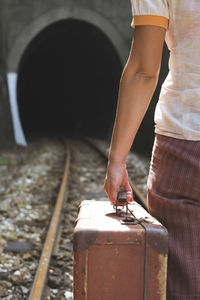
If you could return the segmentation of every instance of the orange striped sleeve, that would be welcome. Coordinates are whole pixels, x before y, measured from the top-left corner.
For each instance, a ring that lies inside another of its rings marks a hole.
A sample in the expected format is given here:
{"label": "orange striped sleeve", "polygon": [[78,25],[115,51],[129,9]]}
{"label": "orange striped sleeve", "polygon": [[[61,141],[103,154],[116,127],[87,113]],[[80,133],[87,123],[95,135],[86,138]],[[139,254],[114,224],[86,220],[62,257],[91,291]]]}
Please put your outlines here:
{"label": "orange striped sleeve", "polygon": [[136,15],[133,20],[132,24],[130,25],[133,27],[140,25],[150,25],[162,27],[167,30],[168,28],[169,21],[168,18],[162,16],[152,15]]}

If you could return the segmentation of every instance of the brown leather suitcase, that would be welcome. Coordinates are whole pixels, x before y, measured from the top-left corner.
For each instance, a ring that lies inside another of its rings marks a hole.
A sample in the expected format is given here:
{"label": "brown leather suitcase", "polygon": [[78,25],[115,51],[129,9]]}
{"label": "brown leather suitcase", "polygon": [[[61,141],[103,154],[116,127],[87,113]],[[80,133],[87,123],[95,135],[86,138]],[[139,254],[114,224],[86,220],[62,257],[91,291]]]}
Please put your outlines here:
{"label": "brown leather suitcase", "polygon": [[121,216],[117,216],[115,211],[109,201],[91,201],[87,200],[82,202],[79,213],[74,232],[74,300],[162,300],[166,299],[167,249],[167,230],[155,219],[148,214],[140,205],[135,202],[129,205],[128,217],[123,213],[118,212]]}

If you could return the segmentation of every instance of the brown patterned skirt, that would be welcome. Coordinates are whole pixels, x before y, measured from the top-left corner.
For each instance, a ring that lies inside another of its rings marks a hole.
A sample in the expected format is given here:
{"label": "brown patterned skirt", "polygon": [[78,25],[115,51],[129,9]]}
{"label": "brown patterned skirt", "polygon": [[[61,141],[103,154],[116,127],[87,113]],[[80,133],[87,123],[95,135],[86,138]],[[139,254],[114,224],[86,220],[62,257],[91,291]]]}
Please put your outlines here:
{"label": "brown patterned skirt", "polygon": [[148,182],[148,205],[150,213],[155,217],[168,229],[169,235],[169,251],[168,272],[167,295],[167,300],[200,300],[200,141],[187,141],[173,138],[157,134],[155,139]]}

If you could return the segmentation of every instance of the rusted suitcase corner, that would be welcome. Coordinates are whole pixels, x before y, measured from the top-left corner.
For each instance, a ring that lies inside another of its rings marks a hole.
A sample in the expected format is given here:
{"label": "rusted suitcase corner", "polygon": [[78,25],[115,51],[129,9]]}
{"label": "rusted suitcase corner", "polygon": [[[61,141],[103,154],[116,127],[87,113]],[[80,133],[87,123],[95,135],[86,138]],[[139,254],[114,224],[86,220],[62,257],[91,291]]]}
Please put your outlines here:
{"label": "rusted suitcase corner", "polygon": [[74,233],[74,252],[83,251],[88,249],[95,241],[98,235],[98,230],[92,229],[79,228],[81,227],[77,228],[75,228]]}
{"label": "rusted suitcase corner", "polygon": [[151,226],[146,226],[147,237],[148,245],[150,245],[157,253],[162,254],[168,254],[168,232],[166,228],[160,225],[153,225]]}

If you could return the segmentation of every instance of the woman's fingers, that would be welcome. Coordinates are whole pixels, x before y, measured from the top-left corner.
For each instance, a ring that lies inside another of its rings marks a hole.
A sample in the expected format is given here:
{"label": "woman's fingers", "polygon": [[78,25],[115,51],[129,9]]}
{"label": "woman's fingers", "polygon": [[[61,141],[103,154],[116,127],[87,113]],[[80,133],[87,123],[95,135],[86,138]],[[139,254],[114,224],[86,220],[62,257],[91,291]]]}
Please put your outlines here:
{"label": "woman's fingers", "polygon": [[117,194],[118,193],[114,191],[112,192],[108,191],[107,194],[111,203],[115,206],[116,204]]}
{"label": "woman's fingers", "polygon": [[117,194],[119,190],[124,176],[125,164],[118,164],[110,163],[109,161],[107,171],[104,184],[104,188],[112,204],[115,205],[116,203],[117,198]]}
{"label": "woman's fingers", "polygon": [[133,200],[133,194],[132,189],[129,183],[128,178],[128,174],[127,170],[126,170],[124,175],[122,188],[126,191],[127,199],[128,202],[132,202]]}
{"label": "woman's fingers", "polygon": [[128,203],[133,201],[133,197],[132,190],[129,184],[128,179],[128,174],[126,169],[126,165],[124,163],[118,165],[110,164],[109,163],[108,167],[104,184],[104,189],[107,194],[109,198],[109,199],[113,205],[116,205],[117,199],[117,195],[121,188],[126,191],[127,195],[127,199]]}
{"label": "woman's fingers", "polygon": [[104,185],[104,189],[107,194],[110,201],[113,205],[116,205],[117,195],[117,194],[120,189],[120,184],[116,184],[114,185],[110,179],[109,176],[106,176],[105,182]]}
{"label": "woman's fingers", "polygon": [[133,202],[133,195],[132,190],[130,191],[126,191],[127,199],[128,202]]}

